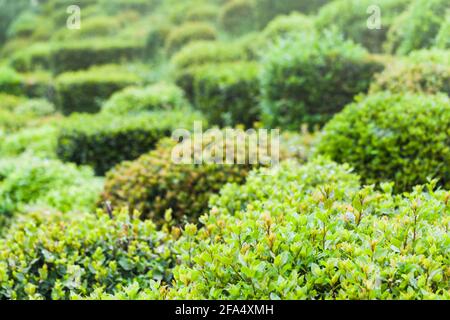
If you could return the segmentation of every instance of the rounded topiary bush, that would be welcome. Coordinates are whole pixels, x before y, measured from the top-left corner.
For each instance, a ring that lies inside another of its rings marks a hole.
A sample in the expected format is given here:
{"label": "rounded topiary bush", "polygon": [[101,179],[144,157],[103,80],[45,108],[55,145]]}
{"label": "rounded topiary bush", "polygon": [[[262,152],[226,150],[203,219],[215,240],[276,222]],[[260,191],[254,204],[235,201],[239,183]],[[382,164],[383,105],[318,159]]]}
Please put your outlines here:
{"label": "rounded topiary bush", "polygon": [[76,114],[68,119],[59,131],[56,152],[61,160],[79,164],[92,166],[98,175],[103,175],[115,165],[123,161],[136,159],[141,155],[153,149],[161,138],[170,136],[173,130],[181,128],[188,129],[192,127],[195,121],[202,121],[203,117],[199,114],[186,109],[173,111],[157,111],[117,116],[113,114],[85,115]]}
{"label": "rounded topiary bush", "polygon": [[447,95],[424,95],[408,93],[400,94],[393,94],[389,92],[383,92],[367,97],[347,107],[325,126],[322,138],[317,147],[318,152],[329,156],[336,161],[352,165],[361,176],[364,182],[369,184],[387,181],[395,181],[395,191],[402,191],[410,189],[415,185],[425,183],[429,177],[438,179],[440,184],[450,188],[450,101]]}
{"label": "rounded topiary bush", "polygon": [[220,24],[224,30],[232,34],[238,35],[246,33],[251,31],[257,29],[257,23],[255,11],[255,2],[251,0],[233,0],[226,3],[222,8],[219,16],[219,20]]}
{"label": "rounded topiary bush", "polygon": [[270,170],[250,174],[244,186],[228,185],[211,202],[212,209],[201,218],[202,228],[187,227],[174,248],[181,263],[173,269],[174,279],[162,296],[165,299],[314,299],[449,299],[449,258],[447,254],[450,192],[441,190],[435,191],[432,184],[426,189],[422,187],[404,196],[391,195],[391,184],[385,184],[383,192],[374,191],[373,187],[359,187],[358,179],[346,165],[341,166],[323,159],[317,159],[303,166],[288,162]]}
{"label": "rounded topiary bush", "polygon": [[189,104],[185,98],[182,89],[172,84],[162,83],[158,83],[143,88],[137,87],[130,87],[113,94],[107,102],[102,106],[102,112],[105,113],[119,115],[123,115],[147,111],[170,110],[177,110],[188,106]]}
{"label": "rounded topiary bush", "polygon": [[295,12],[288,15],[284,15],[277,17],[270,22],[266,27],[263,32],[264,39],[273,40],[293,34],[293,33],[316,32],[314,24],[314,21],[311,17]]}
{"label": "rounded topiary bush", "polygon": [[[330,2],[321,8],[315,22],[317,28],[322,29],[330,27],[332,25],[336,26],[346,37],[362,45],[372,52],[379,52],[383,51],[383,45],[386,40],[388,31],[392,25],[396,17],[407,8],[411,1],[407,0],[338,0]],[[380,27],[374,23],[372,28],[368,28],[368,23],[377,18],[380,18]],[[367,10],[372,8],[379,9],[380,17],[376,16],[377,12],[372,10]],[[373,18],[370,18],[371,14]]]}
{"label": "rounded topiary bush", "polygon": [[273,19],[278,15],[287,14],[293,11],[301,12],[307,14],[315,12],[323,5],[329,0],[300,1],[298,0],[255,0],[255,12],[257,19],[259,28],[263,28]]}
{"label": "rounded topiary bush", "polygon": [[450,66],[450,51],[437,48],[433,48],[431,49],[426,49],[414,51],[409,54],[408,57],[410,61],[417,64],[422,63],[430,63],[443,65]]}
{"label": "rounded topiary bush", "polygon": [[173,27],[172,25],[165,23],[158,25],[153,27],[149,30],[146,38],[145,49],[145,54],[147,58],[151,59],[157,57],[163,50],[165,46],[166,41]]}
{"label": "rounded topiary bush", "polygon": [[184,46],[189,43],[194,41],[203,40],[215,40],[217,37],[217,33],[214,27],[207,23],[199,22],[189,22],[171,30],[165,42],[165,46],[166,52],[170,55],[174,54]]}
{"label": "rounded topiary bush", "polygon": [[100,181],[94,178],[93,172],[90,168],[84,167],[77,167],[71,164],[64,164],[57,160],[45,160],[35,157],[26,155],[16,158],[5,158],[0,161],[0,225],[8,219],[18,212],[28,211],[33,207],[50,207],[64,212],[93,209],[102,186]]}
{"label": "rounded topiary bush", "polygon": [[215,41],[198,41],[189,44],[184,47],[172,57],[171,61],[177,71],[181,71],[184,69],[198,66],[211,63],[221,63],[237,61],[249,60],[249,55],[244,46],[237,43],[230,43]]}
{"label": "rounded topiary bush", "polygon": [[185,21],[196,22],[208,22],[215,23],[217,20],[219,13],[219,7],[212,5],[205,4],[203,5],[196,5],[188,10],[186,13]]}
{"label": "rounded topiary bush", "polygon": [[208,121],[213,125],[228,126],[232,126],[240,124],[250,127],[260,118],[259,101],[260,92],[258,78],[260,69],[259,64],[252,62],[234,62],[236,63],[216,64],[206,65],[194,71],[193,87],[194,101],[195,107],[202,111]]}
{"label": "rounded topiary bush", "polygon": [[371,86],[370,93],[382,91],[390,91],[394,93],[401,93],[407,91],[434,94],[440,92],[450,95],[450,65],[441,64],[425,59],[428,55],[423,52],[419,54],[422,60],[418,61],[414,57],[402,62],[396,62],[386,67],[385,71],[379,74]]}
{"label": "rounded topiary bush", "polygon": [[55,213],[50,214],[40,213],[32,214],[13,225],[6,236],[0,240],[0,299],[61,299],[82,298],[99,291],[108,294],[120,293],[131,284],[146,288],[156,286],[158,281],[170,281],[170,271],[174,261],[170,248],[171,235],[157,230],[152,221],[142,221],[132,216],[127,212],[115,212],[112,218],[102,211],[95,214],[62,215]]}
{"label": "rounded topiary bush", "polygon": [[331,32],[326,32],[320,35],[315,33],[302,34],[293,36],[288,39],[281,39],[265,56],[262,62],[262,71],[260,80],[262,95],[262,109],[264,121],[268,126],[296,129],[305,123],[310,125],[323,124],[335,113],[339,111],[347,104],[352,101],[355,95],[367,91],[374,74],[382,69],[382,65],[374,59],[361,47]]}
{"label": "rounded topiary bush", "polygon": [[418,0],[411,3],[406,12],[397,18],[388,35],[388,41],[386,45],[388,50],[400,54],[406,54],[414,50],[433,47],[436,43],[436,38],[440,30],[446,19],[446,13],[448,9],[448,1],[444,0]]}
{"label": "rounded topiary bush", "polygon": [[[179,222],[183,220],[195,221],[207,209],[208,201],[211,195],[217,192],[227,183],[242,183],[251,169],[255,167],[270,165],[270,161],[277,161],[277,147],[279,159],[293,158],[302,161],[307,152],[292,147],[290,143],[295,137],[291,135],[282,137],[279,145],[273,144],[270,136],[267,146],[261,143],[263,136],[255,135],[239,130],[225,130],[213,129],[198,137],[186,137],[179,145],[170,139],[161,140],[156,149],[132,162],[125,162],[117,166],[107,174],[103,196],[103,200],[111,201],[112,205],[118,207],[127,206],[132,210],[139,210],[144,218],[150,218],[159,223],[163,220],[166,210],[171,209],[175,220]],[[297,148],[299,141],[304,142],[305,149],[309,149],[307,139],[297,139]],[[255,136],[259,138],[260,143],[254,148],[253,144]],[[218,136],[222,137],[222,133],[226,134],[222,141]],[[228,156],[230,150],[236,151]]]}
{"label": "rounded topiary bush", "polygon": [[445,21],[442,25],[440,30],[436,38],[436,45],[438,48],[445,49],[450,49],[450,13],[448,13]]}
{"label": "rounded topiary bush", "polygon": [[[193,221],[206,210],[209,197],[214,193],[219,191],[224,184],[233,182],[242,183],[252,166],[248,164],[238,165],[228,165],[209,163],[194,164],[195,156],[191,157],[192,163],[187,164],[174,161],[173,156],[174,149],[177,145],[172,139],[167,139],[160,142],[159,147],[147,154],[132,162],[125,162],[117,166],[107,174],[103,199],[111,202],[113,206],[127,206],[132,210],[138,210],[146,218],[150,218],[159,223],[163,221],[166,210],[171,209],[176,220],[181,221],[185,219]],[[200,146],[205,147],[215,143],[214,134],[203,136]],[[183,142],[190,150],[194,151],[193,139],[189,139]],[[230,145],[234,146],[234,140],[229,140]],[[178,151],[184,149],[183,145],[178,147]]]}
{"label": "rounded topiary bush", "polygon": [[139,84],[141,80],[139,76],[129,71],[115,65],[108,65],[104,66],[93,67],[85,71],[67,72],[60,75],[56,78],[55,83],[58,108],[63,114],[68,115],[75,112],[96,113],[101,109],[102,102],[106,100],[115,92],[123,89],[127,87]]}

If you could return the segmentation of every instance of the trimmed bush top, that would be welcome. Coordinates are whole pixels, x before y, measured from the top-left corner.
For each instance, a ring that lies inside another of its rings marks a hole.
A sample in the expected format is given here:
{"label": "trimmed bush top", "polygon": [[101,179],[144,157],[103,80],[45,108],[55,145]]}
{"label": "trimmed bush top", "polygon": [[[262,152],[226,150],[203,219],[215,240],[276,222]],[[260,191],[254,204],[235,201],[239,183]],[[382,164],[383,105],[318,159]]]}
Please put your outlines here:
{"label": "trimmed bush top", "polygon": [[393,180],[395,191],[407,191],[416,185],[426,183],[428,178],[434,178],[439,180],[439,185],[450,188],[450,98],[446,95],[425,95],[409,93],[395,94],[388,92],[381,92],[359,100],[355,103],[348,106],[325,126],[323,135],[318,146],[318,152],[329,156],[336,161],[352,165],[361,176],[364,183],[379,183]]}

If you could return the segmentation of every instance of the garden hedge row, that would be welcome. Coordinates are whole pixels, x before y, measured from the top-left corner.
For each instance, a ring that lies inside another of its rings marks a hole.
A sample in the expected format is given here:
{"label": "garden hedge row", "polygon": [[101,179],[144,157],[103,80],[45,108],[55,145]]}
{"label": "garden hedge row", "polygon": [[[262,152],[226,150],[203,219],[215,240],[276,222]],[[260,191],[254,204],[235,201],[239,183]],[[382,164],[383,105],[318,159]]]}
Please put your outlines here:
{"label": "garden hedge row", "polygon": [[[339,166],[319,158],[301,167],[296,167],[291,163],[250,176],[244,186],[229,185],[222,190],[220,196],[212,201],[212,209],[202,217],[202,228],[198,229],[195,225],[187,225],[175,246],[179,263],[173,271],[174,279],[170,285],[159,290],[162,299],[315,299],[449,299],[450,277],[448,247],[449,238],[450,196],[449,191],[435,190],[433,183],[401,196],[391,195],[392,184],[385,184],[382,192],[374,191],[373,187],[359,188],[357,177],[350,173],[348,166]],[[156,291],[143,288],[143,297]]]}
{"label": "garden hedge row", "polygon": [[143,88],[137,87],[129,87],[113,94],[105,103],[102,107],[102,112],[105,113],[119,115],[124,115],[132,113],[137,113],[145,111],[177,110],[189,106],[189,102],[187,101],[181,88],[169,83],[157,83]]}
{"label": "garden hedge row", "polygon": [[372,57],[361,47],[350,41],[345,40],[334,32],[324,32],[323,34],[311,33],[301,33],[285,39],[281,39],[264,57],[262,63],[261,85],[262,97],[262,109],[264,122],[269,126],[277,126],[290,129],[298,129],[301,124],[322,125],[347,104],[353,100],[354,96],[367,91],[375,73],[383,69],[383,65]]}
{"label": "garden hedge row", "polygon": [[71,164],[64,164],[57,160],[45,160],[35,157],[25,155],[17,158],[4,158],[0,160],[0,226],[4,226],[5,222],[8,222],[10,218],[20,212],[34,210],[33,207],[42,209],[52,208],[61,212],[93,210],[102,184],[94,178],[92,169],[85,167],[77,167]]}
{"label": "garden hedge row", "polygon": [[160,111],[124,116],[118,116],[105,114],[95,115],[74,115],[62,129],[58,137],[57,155],[62,160],[92,166],[98,175],[102,175],[115,165],[125,160],[132,160],[155,147],[158,140],[171,134],[173,130],[181,128],[189,129],[193,127],[194,121],[202,121],[201,116],[188,110],[166,112]]}
{"label": "garden hedge row", "polygon": [[400,54],[407,54],[414,50],[432,48],[436,43],[439,32],[448,17],[447,11],[448,9],[448,2],[445,0],[418,0],[411,3],[407,10],[403,14],[397,18],[389,32],[386,47],[389,52]]}
{"label": "garden hedge row", "polygon": [[130,86],[139,84],[141,79],[136,75],[118,66],[109,65],[101,67],[93,67],[86,71],[67,72],[60,75],[56,78],[55,83],[57,98],[57,102],[60,110],[63,114],[67,115],[74,112],[83,112],[94,113],[99,111],[104,100],[106,100],[115,92]]}
{"label": "garden hedge row", "polygon": [[[156,149],[134,161],[120,164],[107,174],[103,196],[103,200],[112,202],[113,206],[120,207],[126,206],[133,210],[138,210],[144,218],[150,218],[159,223],[163,221],[166,210],[171,209],[174,219],[179,223],[185,220],[194,221],[206,211],[209,197],[217,192],[227,183],[242,183],[251,169],[260,166],[270,166],[269,160],[277,160],[291,158],[301,161],[305,161],[309,154],[312,142],[311,135],[306,133],[302,135],[291,133],[283,134],[280,138],[280,143],[278,147],[280,159],[276,159],[276,145],[272,146],[269,139],[267,146],[261,142],[264,137],[239,130],[228,130],[213,129],[199,138],[186,137],[181,144],[177,145],[172,139],[162,140]],[[230,150],[235,150],[235,154],[230,155],[231,163],[222,163]],[[177,157],[184,155],[180,151],[190,152],[186,162]],[[254,137],[259,137],[260,145],[253,147]],[[196,151],[200,144],[203,148],[200,153]],[[217,138],[225,133],[226,137]],[[202,159],[198,163],[193,161]],[[223,150],[219,151],[222,146]]]}
{"label": "garden hedge row", "polygon": [[369,184],[390,181],[394,181],[394,191],[408,191],[416,185],[426,183],[428,178],[438,179],[440,185],[450,188],[450,100],[447,94],[429,95],[409,93],[395,94],[388,92],[381,92],[362,99],[348,106],[325,126],[321,141],[317,147],[318,152],[329,156],[336,161],[352,165],[361,176],[364,182]]}
{"label": "garden hedge row", "polygon": [[[406,10],[411,3],[411,0],[338,0],[330,2],[321,8],[315,22],[316,26],[320,30],[335,26],[348,38],[366,47],[370,52],[379,53],[384,51],[384,46],[387,39],[387,34],[399,15]],[[377,26],[375,19],[380,19],[380,27]],[[368,28],[368,23],[373,23],[373,28]],[[380,11],[369,11],[370,7]]]}
{"label": "garden hedge row", "polygon": [[259,80],[258,82],[260,69],[259,64],[255,62],[234,62],[236,63],[212,64],[203,66],[194,71],[193,88],[194,104],[205,116],[211,124],[222,126],[231,126],[242,124],[248,127],[252,127],[254,123],[260,119],[259,100],[260,95]]}

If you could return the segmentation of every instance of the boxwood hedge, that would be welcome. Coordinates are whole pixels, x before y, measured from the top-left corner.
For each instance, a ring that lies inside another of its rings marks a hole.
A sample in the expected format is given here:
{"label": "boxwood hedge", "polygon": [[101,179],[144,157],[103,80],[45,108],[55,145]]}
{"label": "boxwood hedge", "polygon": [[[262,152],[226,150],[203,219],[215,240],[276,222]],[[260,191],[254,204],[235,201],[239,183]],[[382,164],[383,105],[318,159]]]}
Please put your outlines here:
{"label": "boxwood hedge", "polygon": [[184,95],[182,89],[173,84],[165,83],[157,83],[143,88],[137,87],[129,87],[113,94],[102,107],[102,112],[105,113],[119,115],[124,115],[132,113],[137,113],[145,111],[151,111],[174,110],[180,109],[188,106],[189,104]]}
{"label": "boxwood hedge", "polygon": [[56,78],[55,83],[58,106],[61,112],[66,115],[75,112],[83,112],[94,113],[100,110],[102,102],[107,99],[115,92],[130,86],[139,84],[141,80],[137,75],[120,67],[112,65],[98,67],[93,67],[86,71],[67,72],[60,75]]}
{"label": "boxwood hedge", "polygon": [[255,9],[255,1],[249,0],[233,0],[224,4],[224,5],[221,9],[219,20],[221,27],[226,31],[232,34],[236,35],[240,35],[249,32],[258,28],[258,24],[257,17]]}
{"label": "boxwood hedge", "polygon": [[388,40],[386,46],[389,51],[400,54],[406,54],[414,50],[429,48],[433,47],[436,43],[436,38],[447,17],[448,3],[446,0],[417,0],[412,2],[405,13],[398,17],[388,34]]}
{"label": "boxwood hedge", "polygon": [[367,91],[374,74],[383,68],[382,64],[370,57],[364,49],[350,41],[345,40],[334,32],[324,32],[323,34],[309,33],[301,33],[287,39],[282,39],[263,57],[261,74],[262,106],[263,118],[266,125],[273,127],[278,126],[290,129],[298,129],[300,125],[305,123],[310,125],[323,124],[335,113],[339,111],[348,103],[352,101],[355,95]]}
{"label": "boxwood hedge", "polygon": [[[377,75],[371,86],[370,93],[389,90],[394,93],[402,93],[407,91],[427,93],[433,94],[443,92],[450,96],[450,65],[447,65],[431,62],[429,60],[415,61],[413,59],[402,62],[396,62],[388,66],[381,74]],[[425,58],[425,54],[422,53],[422,58]]]}
{"label": "boxwood hedge", "polygon": [[178,72],[184,69],[211,63],[221,63],[239,61],[244,61],[250,59],[249,55],[244,46],[243,46],[238,43],[231,43],[215,41],[197,41],[183,47],[181,50],[172,57],[171,61]]}
{"label": "boxwood hedge", "polygon": [[259,101],[260,92],[259,87],[259,64],[255,62],[234,62],[236,63],[214,64],[206,65],[196,69],[194,72],[193,87],[194,103],[195,107],[202,111],[206,118],[211,124],[223,126],[232,126],[240,124],[250,127],[260,118]]}
{"label": "boxwood hedge", "polygon": [[[215,129],[198,140],[188,138],[175,148],[176,144],[172,139],[162,140],[156,149],[134,161],[123,163],[117,166],[107,174],[103,199],[110,201],[113,205],[118,207],[127,206],[142,213],[142,217],[150,218],[159,223],[164,220],[164,214],[168,208],[173,210],[173,216],[178,223],[184,220],[195,221],[207,208],[208,200],[211,195],[219,191],[225,183],[242,183],[251,169],[260,165],[270,165],[262,161],[254,163],[249,160],[258,157],[272,156],[270,142],[267,148],[262,143],[256,148],[250,148],[250,135],[241,130],[231,132],[224,138],[223,155],[217,154],[218,160],[224,160],[227,150],[236,149],[238,154],[233,154],[233,164],[226,164],[208,161],[212,160],[208,152],[215,151],[222,146],[218,143],[223,140],[216,140],[217,135],[225,132]],[[297,135],[291,134],[282,136],[280,147],[280,159],[293,158],[300,160],[304,160],[310,145],[307,134],[304,138],[297,139]],[[175,151],[184,150],[192,150],[191,162],[174,161],[179,154]],[[196,149],[199,145],[196,141],[200,142],[203,147],[201,154],[197,153]],[[198,159],[202,154],[204,162],[194,163],[194,159]],[[240,145],[245,147],[244,152],[238,153],[243,149],[237,149]],[[292,148],[291,142],[295,142],[296,146]],[[241,164],[235,164],[241,158]]]}
{"label": "boxwood hedge", "polygon": [[62,212],[91,210],[94,209],[102,185],[100,181],[94,178],[93,172],[90,168],[84,167],[77,167],[71,164],[64,164],[57,160],[45,160],[35,157],[26,155],[16,158],[4,158],[0,160],[0,226],[4,224],[8,219],[20,212],[32,210],[33,207],[48,208],[53,208]]}
{"label": "boxwood hedge", "polygon": [[106,212],[97,212],[97,214],[64,215],[55,213],[50,215],[40,214],[33,214],[11,227],[5,238],[0,240],[0,299],[67,299],[79,296],[86,296],[96,291],[100,291],[104,294],[121,292],[127,285],[135,284],[140,287],[156,287],[159,280],[170,281],[170,271],[174,262],[170,248],[170,235],[156,230],[155,226],[150,220],[142,221],[125,212],[115,212],[113,220]]}
{"label": "boxwood hedge", "polygon": [[184,46],[191,42],[195,41],[204,40],[215,40],[217,37],[217,32],[213,26],[207,23],[203,22],[188,22],[182,25],[181,25],[176,28],[172,29],[167,38],[165,42],[165,48],[168,55],[172,55],[178,51]]}
{"label": "boxwood hedge", "polygon": [[[383,51],[383,46],[387,38],[387,34],[396,19],[402,12],[406,10],[411,1],[407,0],[338,0],[330,2],[321,8],[315,21],[317,28],[322,29],[330,27],[332,25],[337,26],[339,30],[348,38],[366,47],[369,51],[378,53]],[[368,9],[372,6],[376,6],[380,11],[380,16],[381,24],[380,28],[368,28],[367,23],[370,16]]]}
{"label": "boxwood hedge", "polygon": [[99,39],[91,39],[87,40],[63,43],[58,44],[54,49],[52,55],[52,63],[53,71],[57,74],[69,71],[73,71],[87,69],[92,66],[97,65],[119,63],[126,61],[132,61],[141,58],[144,50],[144,44],[134,41],[110,41]]}
{"label": "boxwood hedge", "polygon": [[347,166],[341,166],[319,159],[301,167],[295,167],[290,162],[274,169],[251,175],[244,187],[230,185],[223,189],[219,198],[212,201],[212,209],[202,217],[202,228],[198,229],[195,225],[188,225],[175,246],[180,264],[174,268],[174,279],[171,285],[160,290],[162,298],[167,299],[380,299],[449,299],[449,274],[448,236],[450,205],[450,193],[443,190],[435,191],[433,183],[401,196],[391,195],[392,184],[385,184],[383,192],[375,192],[372,187],[359,188],[357,177],[351,174]]}
{"label": "boxwood hedge", "polygon": [[339,114],[325,126],[323,135],[317,147],[319,153],[328,155],[333,159],[339,162],[351,164],[361,176],[365,183],[377,183],[387,181],[395,182],[394,191],[401,191],[410,190],[414,185],[426,183],[427,178],[437,178],[441,186],[450,187],[450,101],[447,95],[428,95],[408,93],[398,94],[393,94],[389,92],[381,92],[367,97],[349,105]]}
{"label": "boxwood hedge", "polygon": [[57,154],[61,160],[92,166],[98,175],[102,175],[115,165],[122,161],[135,159],[155,146],[158,140],[171,134],[173,130],[181,128],[190,129],[195,121],[202,121],[202,116],[186,110],[178,111],[158,111],[118,117],[114,115],[105,114],[95,115],[75,115],[63,126],[58,137]]}

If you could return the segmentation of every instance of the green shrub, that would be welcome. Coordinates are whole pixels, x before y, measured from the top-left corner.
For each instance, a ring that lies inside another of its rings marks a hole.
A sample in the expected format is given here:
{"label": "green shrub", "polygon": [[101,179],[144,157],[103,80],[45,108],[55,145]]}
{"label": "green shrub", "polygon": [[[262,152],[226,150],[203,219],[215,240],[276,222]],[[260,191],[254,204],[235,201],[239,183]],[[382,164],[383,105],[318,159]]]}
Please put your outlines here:
{"label": "green shrub", "polygon": [[25,98],[19,96],[2,93],[0,93],[0,110],[3,110],[12,111],[18,106],[25,101]]}
{"label": "green shrub", "polygon": [[282,39],[268,52],[263,60],[261,80],[263,117],[266,124],[271,127],[278,126],[285,128],[296,129],[303,123],[313,125],[325,123],[331,116],[353,100],[354,96],[367,90],[372,79],[374,73],[382,69],[381,65],[369,56],[367,52],[361,47],[343,39],[334,33],[327,32],[321,35],[313,33],[301,34],[288,39]]}
{"label": "green shrub", "polygon": [[63,114],[69,114],[73,112],[87,112],[94,113],[99,111],[103,100],[107,99],[115,92],[130,86],[138,84],[141,80],[135,74],[119,67],[113,66],[106,66],[102,67],[94,67],[86,71],[67,72],[62,74],[55,80],[56,86],[56,90],[59,108]]}
{"label": "green shrub", "polygon": [[39,24],[40,20],[38,15],[28,10],[23,12],[14,19],[7,30],[7,34],[9,38],[20,37],[30,37],[35,29]]}
{"label": "green shrub", "polygon": [[316,32],[314,24],[314,20],[307,16],[296,12],[295,12],[288,15],[284,15],[277,17],[270,22],[266,27],[263,32],[264,38],[271,40],[276,40],[281,37],[292,35],[293,33]]}
{"label": "green shrub", "polygon": [[412,2],[408,9],[394,24],[388,35],[388,39],[387,48],[390,52],[394,52],[400,54],[406,54],[414,50],[434,47],[437,35],[446,18],[446,12],[448,8],[448,2],[445,0],[417,0]]}
{"label": "green shrub", "polygon": [[[251,159],[275,156],[270,145],[259,144],[256,148],[250,148],[251,135],[242,130],[231,131],[221,140],[217,140],[217,133],[221,136],[224,131],[214,129],[200,137],[188,137],[174,149],[176,142],[170,139],[163,140],[156,149],[134,161],[122,163],[109,172],[106,178],[103,199],[111,201],[112,205],[118,207],[127,206],[132,210],[139,210],[144,218],[150,218],[159,224],[164,218],[164,213],[170,208],[176,221],[188,220],[193,221],[207,209],[208,200],[211,195],[217,192],[227,183],[242,183],[251,169],[260,165],[264,165],[263,161],[257,163]],[[238,150],[230,158],[234,164],[223,164],[229,149]],[[298,154],[289,150],[280,151],[280,156],[287,157]],[[188,159],[179,159],[178,156],[184,156]]]}
{"label": "green shrub", "polygon": [[439,64],[447,66],[450,66],[450,51],[434,48],[433,49],[419,50],[411,52],[408,57],[411,62],[417,64],[427,62],[435,64]]}
{"label": "green shrub", "polygon": [[351,164],[363,178],[364,183],[375,183],[387,181],[395,181],[395,191],[402,191],[407,190],[418,184],[425,183],[429,177],[439,179],[440,185],[450,187],[450,150],[449,146],[450,130],[450,101],[448,96],[442,95],[433,96],[408,93],[398,94],[393,94],[389,92],[382,92],[348,106],[330,122],[325,126],[323,135],[318,147],[318,152],[329,156],[336,161]]}
{"label": "green shrub", "polygon": [[82,210],[90,210],[94,208],[101,186],[100,181],[95,179],[91,169],[84,167],[77,167],[71,164],[64,164],[56,160],[44,160],[39,158],[27,156],[23,156],[18,158],[4,158],[0,160],[0,217],[3,221],[17,212],[32,210],[30,208],[34,206],[43,207],[48,207],[65,212]]}
{"label": "green shrub", "polygon": [[259,85],[258,80],[260,68],[258,64],[253,62],[236,62],[218,65],[212,64],[196,69],[194,76],[194,103],[197,109],[201,110],[211,124],[223,126],[233,126],[237,124],[243,124],[248,127],[251,127],[255,121],[259,120]]}
{"label": "green shrub", "polygon": [[25,115],[17,114],[11,111],[7,110],[0,109],[0,134],[3,132],[9,133],[14,132],[26,126],[29,121],[31,121],[29,115]]}
{"label": "green shrub", "polygon": [[2,0],[0,3],[0,43],[4,43],[7,37],[7,32],[11,24],[17,17],[23,11],[29,6],[29,1],[25,0],[9,1]]}
{"label": "green shrub", "polygon": [[55,46],[52,56],[53,71],[57,74],[64,72],[85,69],[95,65],[118,63],[136,60],[142,57],[144,48],[144,44],[133,40],[129,41],[122,40],[118,41],[99,39],[91,39],[87,40],[63,43]]}
{"label": "green shrub", "polygon": [[112,95],[110,99],[103,105],[102,112],[110,114],[121,115],[146,111],[171,110],[177,110],[189,105],[184,96],[184,92],[178,87],[176,85],[164,83],[158,83],[143,88],[135,87],[129,87]]}
{"label": "green shrub", "polygon": [[217,6],[209,4],[199,6],[195,6],[187,11],[186,13],[186,17],[185,21],[196,22],[206,22],[215,23],[217,20],[219,9]]}
{"label": "green shrub", "polygon": [[142,221],[132,217],[126,212],[117,213],[112,220],[106,213],[98,212],[97,215],[91,214],[64,215],[58,214],[47,215],[43,214],[35,214],[15,224],[0,242],[0,299],[66,299],[83,296],[99,291],[105,294],[118,294],[131,284],[149,288],[156,286],[159,280],[170,281],[170,270],[174,262],[170,248],[171,237],[165,233],[157,230],[152,221]]}
{"label": "green shrub", "polygon": [[9,94],[14,95],[22,95],[23,91],[21,87],[22,83],[22,77],[16,71],[11,68],[7,67],[0,67],[0,92]]}
{"label": "green shrub", "polygon": [[50,102],[45,99],[39,99],[30,99],[19,104],[14,110],[16,113],[30,115],[35,117],[39,117],[51,115],[55,113],[55,106]]}
{"label": "green shrub", "polygon": [[440,30],[436,38],[436,45],[438,48],[445,49],[450,49],[450,17],[448,13],[445,21],[442,25]]}
{"label": "green shrub", "polygon": [[107,12],[111,14],[115,14],[120,13],[124,11],[131,10],[135,11],[139,13],[145,13],[150,12],[157,8],[162,1],[163,0],[101,0],[100,5],[105,8]]}
{"label": "green shrub", "polygon": [[206,23],[198,22],[190,22],[173,29],[169,34],[166,40],[165,45],[166,52],[170,55],[172,55],[181,49],[182,47],[191,42],[201,40],[215,40],[217,36],[216,31],[213,26]]}
{"label": "green shrub", "polygon": [[37,43],[32,45],[27,49],[16,52],[11,58],[11,66],[15,69],[20,72],[26,72],[35,71],[40,69],[47,70],[51,70],[52,66],[52,47],[46,43]]}
{"label": "green shrub", "polygon": [[239,61],[248,60],[249,56],[245,49],[242,45],[235,43],[231,43],[208,41],[199,41],[188,44],[172,57],[171,61],[172,63],[178,71],[188,68],[211,63],[221,63]]}
{"label": "green shrub", "polygon": [[302,1],[296,0],[255,0],[255,10],[259,26],[259,28],[263,28],[274,18],[279,15],[287,14],[293,11],[298,11],[304,13],[312,13],[316,11],[324,4],[329,0]]}
{"label": "green shrub", "polygon": [[[450,65],[445,65],[431,62],[428,60],[417,61],[413,58],[404,62],[397,62],[387,67],[382,73],[377,76],[371,86],[370,93],[382,91],[390,91],[394,93],[402,93],[406,91],[421,93],[435,94],[441,92],[450,95]],[[422,58],[426,56],[426,53],[421,53]]]}
{"label": "green shrub", "polygon": [[195,120],[202,120],[200,115],[183,110],[177,112],[173,111],[165,112],[163,111],[124,116],[117,116],[104,114],[98,115],[73,115],[61,131],[58,138],[57,153],[60,159],[78,164],[88,165],[92,166],[98,175],[102,175],[115,165],[122,161],[135,159],[155,146],[158,140],[169,135],[177,128],[190,128]]}
{"label": "green shrub", "polygon": [[121,23],[117,17],[101,16],[94,16],[82,20],[81,28],[77,30],[63,28],[52,36],[53,41],[69,41],[77,42],[81,40],[85,40],[89,38],[94,38],[107,37],[116,35],[121,28]]}
{"label": "green shrub", "polygon": [[150,29],[146,37],[145,54],[146,58],[151,59],[157,57],[163,50],[167,39],[173,27],[169,24],[163,24],[154,27]]}
{"label": "green shrub", "polygon": [[43,97],[49,100],[53,100],[53,86],[50,74],[43,72],[20,74],[8,67],[0,67],[0,93],[5,93],[13,95],[24,95],[30,97]]}
{"label": "green shrub", "polygon": [[0,137],[0,153],[3,157],[7,156],[9,157],[18,156],[24,153],[28,153],[43,158],[56,158],[56,152],[58,129],[52,125],[44,125],[36,127],[23,127],[20,131],[8,134],[4,137]]}
{"label": "green shrub", "polygon": [[298,299],[320,300],[325,299],[449,299],[449,258],[448,253],[449,191],[419,188],[412,193],[394,197],[389,191],[390,185],[384,185],[385,192],[375,192],[372,187],[358,188],[357,178],[350,173],[347,167],[319,160],[300,167],[287,163],[270,171],[263,170],[259,175],[252,174],[243,187],[230,185],[223,189],[219,198],[212,201],[213,209],[201,219],[203,228],[188,224],[174,248],[181,263],[174,268],[174,279],[166,291],[161,290],[163,299],[235,299],[239,300]]}
{"label": "green shrub", "polygon": [[255,9],[255,5],[254,1],[250,0],[233,0],[228,2],[222,7],[219,18],[220,23],[223,29],[232,34],[237,35],[243,34],[253,30],[257,29],[258,25],[256,17]]}
{"label": "green shrub", "polygon": [[[345,37],[351,39],[356,42],[361,44],[372,52],[382,52],[384,44],[387,38],[387,34],[397,16],[405,10],[411,2],[410,0],[340,0],[333,1],[322,7],[316,20],[316,26],[320,29],[324,29],[334,25],[343,33]],[[368,28],[367,23],[370,16],[367,9],[371,6],[376,6],[380,9],[381,29],[372,29]]]}
{"label": "green shrub", "polygon": [[49,116],[54,115],[54,108],[53,104],[44,99],[31,99],[27,100],[26,98],[22,97],[13,96],[5,94],[0,94],[0,131],[13,132],[24,127],[31,125],[34,123],[38,124]]}
{"label": "green shrub", "polygon": [[53,81],[51,74],[41,71],[21,74],[22,80],[21,89],[23,94],[31,98],[44,98],[50,101],[54,101],[55,97],[55,92]]}

